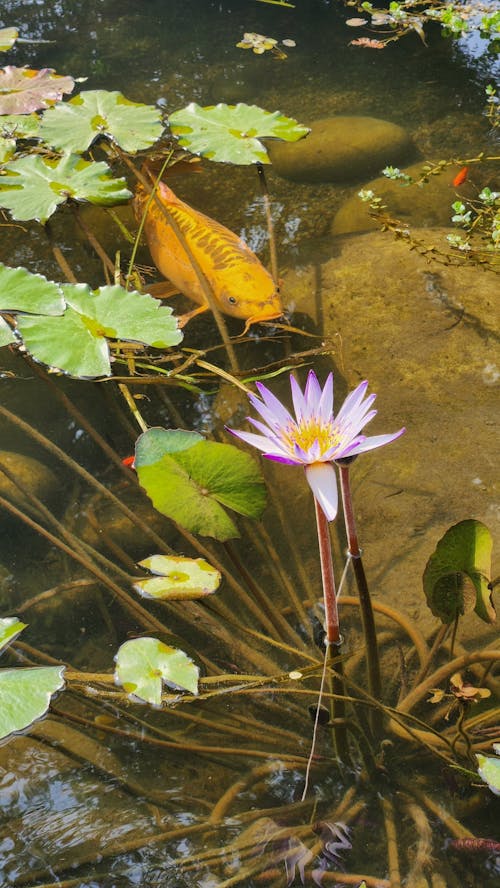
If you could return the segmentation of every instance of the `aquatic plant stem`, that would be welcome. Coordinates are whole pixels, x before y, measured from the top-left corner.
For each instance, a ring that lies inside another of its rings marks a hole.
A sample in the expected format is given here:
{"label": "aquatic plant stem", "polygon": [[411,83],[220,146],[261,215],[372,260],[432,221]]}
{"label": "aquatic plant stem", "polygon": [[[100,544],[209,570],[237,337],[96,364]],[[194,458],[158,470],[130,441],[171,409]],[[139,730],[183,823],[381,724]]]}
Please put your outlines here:
{"label": "aquatic plant stem", "polygon": [[391,888],[401,888],[401,880],[398,855],[398,844],[394,806],[392,801],[389,797],[381,798],[381,804],[384,820],[387,847],[388,867]]}
{"label": "aquatic plant stem", "polygon": [[257,162],[257,171],[263,199],[269,238],[271,274],[276,285],[278,287],[279,274],[278,269],[277,250],[272,217],[269,194],[264,168],[261,162]]}
{"label": "aquatic plant stem", "polygon": [[[349,463],[338,462],[344,518],[348,543],[348,553],[351,559],[359,595],[368,669],[368,686],[370,694],[376,699],[381,700],[381,681],[379,655],[374,615],[368,586],[357,535],[350,484],[350,467]],[[372,713],[372,728],[380,735],[382,727],[381,713],[375,709]]]}
{"label": "aquatic plant stem", "polygon": [[318,539],[325,611],[325,622],[326,644],[340,646],[342,641],[340,633],[332,555],[328,520],[318,501],[314,498]]}
{"label": "aquatic plant stem", "polygon": [[[325,668],[339,652],[342,641],[339,623],[329,524],[328,520],[321,506],[314,496],[314,498],[324,602],[325,610]],[[339,660],[331,684],[332,693],[340,697],[333,703],[332,697],[332,718],[340,720],[334,724],[334,732],[337,756],[342,761],[348,763],[350,759],[346,727],[343,721],[345,717],[345,706],[342,697],[344,693],[343,670],[342,660]],[[321,694],[318,703],[318,711],[321,699]]]}

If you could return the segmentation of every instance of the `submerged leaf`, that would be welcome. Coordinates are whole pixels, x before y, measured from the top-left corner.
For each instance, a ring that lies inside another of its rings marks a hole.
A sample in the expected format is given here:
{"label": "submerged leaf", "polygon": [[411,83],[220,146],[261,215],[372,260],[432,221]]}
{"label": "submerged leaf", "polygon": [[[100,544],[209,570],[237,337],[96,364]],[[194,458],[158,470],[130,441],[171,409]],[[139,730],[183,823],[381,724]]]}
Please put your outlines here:
{"label": "submerged leaf", "polygon": [[491,599],[490,578],[492,543],[491,534],[485,525],[473,519],[469,519],[458,523],[449,529],[437,544],[436,549],[427,562],[423,577],[423,585],[428,604],[433,614],[439,617],[443,623],[450,623],[465,611],[468,584],[473,595],[475,612],[486,622],[495,622],[496,616]]}
{"label": "submerged leaf", "polygon": [[198,691],[199,670],[190,658],[181,650],[169,646],[154,638],[144,637],[128,641],[121,645],[115,658],[116,662],[115,678],[127,693],[156,706],[161,706],[162,681],[172,686],[186,690],[196,695]]}
{"label": "submerged leaf", "polygon": [[235,105],[219,104],[215,106],[201,107],[193,102],[185,108],[170,115],[169,122],[173,134],[179,137],[179,143],[194,153],[199,154],[215,161],[237,164],[270,163],[266,148],[259,139],[264,138],[277,138],[289,141],[296,141],[308,133],[309,129],[277,111],[272,113],[255,106],[242,103]]}
{"label": "submerged leaf", "polygon": [[53,69],[47,68],[39,70],[34,70],[22,67],[7,66],[0,70],[0,114],[21,114],[47,108],[62,98],[63,94],[70,93],[74,87],[73,77],[57,75]]}
{"label": "submerged leaf", "polygon": [[48,281],[43,275],[30,272],[22,267],[9,267],[0,263],[0,311],[34,313],[44,315],[60,315],[64,312],[65,304],[60,285],[52,281]]}
{"label": "submerged leaf", "polygon": [[64,666],[59,667],[44,667],[5,669],[0,670],[0,739],[25,728],[46,713],[52,695],[64,685],[63,673]]}
{"label": "submerged leaf", "polygon": [[193,559],[181,556],[154,555],[141,561],[139,565],[149,570],[158,576],[137,581],[134,585],[134,589],[146,597],[174,600],[188,600],[200,598],[215,592],[221,581],[221,573],[202,558]]}
{"label": "submerged leaf", "polygon": [[66,153],[86,151],[95,139],[103,135],[113,140],[124,150],[131,153],[148,148],[157,141],[163,130],[160,112],[153,106],[132,102],[116,91],[95,90],[82,92],[67,102],[57,105],[44,115],[40,129],[40,136],[49,145]]}
{"label": "submerged leaf", "polygon": [[27,625],[23,623],[16,617],[0,618],[0,650],[1,650],[13,641]]}
{"label": "submerged leaf", "polygon": [[128,200],[132,195],[128,190],[124,179],[112,179],[109,166],[103,162],[88,162],[75,155],[69,155],[57,160],[42,159],[38,154],[23,157],[9,164],[0,180],[0,206],[9,209],[13,218],[20,221],[35,220],[45,222],[55,211],[58,206],[70,198],[77,200],[86,200],[92,203],[109,206]]}
{"label": "submerged leaf", "polygon": [[[265,506],[265,488],[259,466],[249,455],[230,445],[203,440],[174,452],[169,444],[169,430],[151,429],[141,435],[136,444],[135,465],[139,480],[158,511],[171,518],[189,531],[225,540],[239,536],[236,526],[221,506],[227,506],[240,514],[256,518],[260,517]],[[175,436],[180,431],[172,431]]]}
{"label": "submerged leaf", "polygon": [[497,754],[496,756],[487,756],[480,754],[476,754],[476,758],[478,763],[478,773],[482,780],[487,783],[491,791],[496,795],[500,795],[500,743],[495,743],[492,747]]}

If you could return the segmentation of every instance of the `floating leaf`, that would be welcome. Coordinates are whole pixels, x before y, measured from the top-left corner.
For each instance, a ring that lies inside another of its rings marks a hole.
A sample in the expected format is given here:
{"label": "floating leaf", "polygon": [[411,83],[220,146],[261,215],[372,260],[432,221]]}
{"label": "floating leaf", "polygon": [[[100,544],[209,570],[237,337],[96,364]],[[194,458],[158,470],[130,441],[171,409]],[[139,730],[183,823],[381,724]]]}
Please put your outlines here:
{"label": "floating leaf", "polygon": [[27,115],[5,115],[0,117],[0,133],[3,137],[11,139],[30,138],[36,137],[40,124],[40,117],[34,113]]}
{"label": "floating leaf", "polygon": [[44,667],[5,669],[0,670],[0,740],[17,731],[20,731],[45,714],[48,708],[51,697],[56,691],[63,687],[64,681],[63,677],[64,667]]}
{"label": "floating leaf", "polygon": [[498,755],[496,756],[487,756],[480,754],[476,754],[476,758],[478,763],[478,773],[482,780],[487,783],[491,791],[496,795],[500,795],[500,744],[493,744],[493,748]]}
{"label": "floating leaf", "polygon": [[0,650],[12,642],[19,633],[28,625],[23,623],[16,617],[0,618]]}
{"label": "floating leaf", "polygon": [[0,347],[2,347],[13,343],[17,341],[15,336],[13,332],[10,327],[4,319],[0,315]]}
{"label": "floating leaf", "polygon": [[268,112],[254,105],[250,106],[242,103],[235,105],[219,104],[215,106],[201,107],[193,102],[185,108],[170,115],[169,122],[173,134],[179,137],[179,144],[196,154],[200,154],[215,161],[237,164],[270,163],[266,148],[258,139],[265,138],[278,138],[293,142],[305,136],[310,130],[306,127],[298,124],[296,120],[284,116],[279,112]]}
{"label": "floating leaf", "polygon": [[[189,531],[225,540],[239,536],[236,526],[221,506],[226,506],[243,515],[259,518],[265,506],[265,488],[259,466],[250,455],[231,445],[202,440],[182,450],[172,451],[168,444],[169,430],[151,429],[141,435],[136,444],[135,466],[139,480],[158,511],[171,518]],[[161,443],[163,439],[164,443],[163,456]]]}
{"label": "floating leaf", "polygon": [[86,151],[95,139],[103,135],[113,140],[124,150],[131,153],[150,147],[161,135],[163,128],[160,112],[153,106],[130,101],[117,91],[96,90],[82,92],[67,102],[57,105],[44,115],[40,129],[40,136],[49,145],[66,153]]}
{"label": "floating leaf", "polygon": [[18,37],[18,30],[14,27],[8,27],[0,29],[0,51],[6,51],[11,49]]}
{"label": "floating leaf", "polygon": [[161,706],[162,681],[177,688],[185,689],[196,695],[198,691],[199,669],[183,651],[169,646],[154,638],[144,637],[125,642],[119,649],[115,659],[116,663],[115,678],[124,688],[126,692],[153,705]]}
{"label": "floating leaf", "polygon": [[0,311],[33,313],[45,315],[60,315],[64,312],[65,304],[60,285],[46,279],[43,275],[32,273],[21,267],[11,268],[0,263]]}
{"label": "floating leaf", "polygon": [[158,576],[138,581],[134,584],[134,589],[146,597],[175,600],[182,600],[195,599],[214,593],[221,583],[221,573],[202,558],[193,559],[181,556],[154,555],[141,561],[139,565],[147,569]]}
{"label": "floating leaf", "polygon": [[47,108],[62,98],[63,94],[72,92],[74,86],[73,77],[57,75],[53,69],[46,68],[39,70],[34,70],[22,67],[7,66],[0,70],[0,114],[21,114]]}
{"label": "floating leaf", "polygon": [[73,376],[84,377],[106,376],[111,373],[108,339],[128,340],[160,348],[168,348],[181,342],[182,334],[170,307],[162,305],[150,295],[126,291],[118,286],[106,286],[92,292],[86,284],[61,286],[67,306],[65,314],[57,318],[41,317],[18,317],[18,328],[26,348],[39,361]]}
{"label": "floating leaf", "polygon": [[485,622],[493,622],[497,618],[491,600],[491,590],[489,586],[491,565],[492,540],[488,528],[480,522],[473,519],[469,519],[458,523],[450,528],[438,543],[426,566],[423,577],[423,585],[428,604],[433,614],[439,617],[443,623],[450,623],[464,612],[469,585],[474,602],[474,610]]}
{"label": "floating leaf", "polygon": [[349,45],[360,46],[365,48],[378,49],[384,49],[387,44],[379,40],[363,37],[350,41]]}
{"label": "floating leaf", "polygon": [[111,206],[127,200],[132,196],[126,187],[125,179],[112,179],[110,169],[105,162],[87,162],[77,155],[69,155],[57,160],[42,159],[39,155],[30,155],[12,162],[5,170],[5,175],[0,177],[0,205],[10,210],[14,219],[21,221],[34,219],[44,222],[54,213],[57,207],[69,198],[77,200],[86,200],[96,204]]}
{"label": "floating leaf", "polygon": [[4,138],[0,136],[0,164],[3,164],[10,160],[14,154],[16,149],[16,144],[15,140],[11,139]]}

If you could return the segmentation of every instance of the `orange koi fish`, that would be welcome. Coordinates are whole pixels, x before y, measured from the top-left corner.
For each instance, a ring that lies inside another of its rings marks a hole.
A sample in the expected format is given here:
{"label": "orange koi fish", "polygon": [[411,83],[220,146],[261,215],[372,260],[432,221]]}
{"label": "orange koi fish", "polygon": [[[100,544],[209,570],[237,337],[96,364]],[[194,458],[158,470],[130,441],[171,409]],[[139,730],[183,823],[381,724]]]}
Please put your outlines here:
{"label": "orange koi fish", "polygon": [[468,174],[468,167],[464,165],[457,174],[452,181],[452,187],[458,187],[466,181]]}
{"label": "orange koi fish", "polygon": [[[277,318],[284,313],[277,287],[271,275],[241,238],[219,223],[181,201],[165,183],[160,182],[156,192],[158,198],[175,220],[181,231],[191,252],[205,275],[211,287],[217,307],[225,314],[247,320],[247,326],[255,322]],[[145,222],[144,229],[153,261],[162,274],[183,294],[201,306],[192,312],[185,319],[209,309],[202,286],[183,246],[154,199],[150,203]],[[140,185],[134,200],[134,210],[138,218],[142,217],[148,195]]]}

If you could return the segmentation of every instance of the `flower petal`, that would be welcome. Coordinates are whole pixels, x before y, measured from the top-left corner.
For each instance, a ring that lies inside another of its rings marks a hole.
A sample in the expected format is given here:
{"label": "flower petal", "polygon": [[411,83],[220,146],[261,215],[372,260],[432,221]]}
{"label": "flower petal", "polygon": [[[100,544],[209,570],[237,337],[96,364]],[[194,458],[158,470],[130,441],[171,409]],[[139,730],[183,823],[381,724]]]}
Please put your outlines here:
{"label": "flower petal", "polygon": [[[293,420],[291,414],[273,393],[265,386],[257,381],[256,386],[262,398],[262,400],[272,415],[274,423],[285,424]],[[249,395],[250,401],[260,412],[264,419],[268,420],[263,414],[261,409],[262,405],[260,401],[253,395]]]}
{"label": "flower petal", "polygon": [[[262,451],[267,455],[272,454],[288,459],[290,458],[290,454],[278,445],[276,445],[268,438],[253,433],[230,429],[226,426],[226,430],[238,438]],[[292,460],[292,464],[302,464],[296,460]]]}
{"label": "flower petal", "polygon": [[290,378],[290,383],[295,415],[299,423],[303,416],[307,414],[307,405],[304,396],[300,387],[294,376],[291,373]]}
{"label": "flower petal", "polygon": [[356,410],[363,400],[369,382],[365,380],[358,385],[345,399],[336,417],[337,421],[341,420],[352,410]]}
{"label": "flower petal", "polygon": [[306,412],[307,418],[313,417],[317,417],[319,413],[319,408],[322,392],[320,384],[314,371],[310,369],[308,375],[304,392],[304,399],[306,406]]}
{"label": "flower petal", "polygon": [[396,433],[376,436],[370,436],[354,447],[349,454],[351,456],[377,448],[386,444],[390,443],[400,437],[406,430],[404,427]]}
{"label": "flower petal", "polygon": [[333,373],[330,373],[327,378],[318,405],[318,413],[325,423],[332,419],[333,409]]}
{"label": "flower petal", "polygon": [[335,470],[332,464],[322,462],[320,463],[314,463],[305,467],[306,478],[317,501],[325,514],[327,520],[332,521],[336,516],[338,508],[338,491]]}

